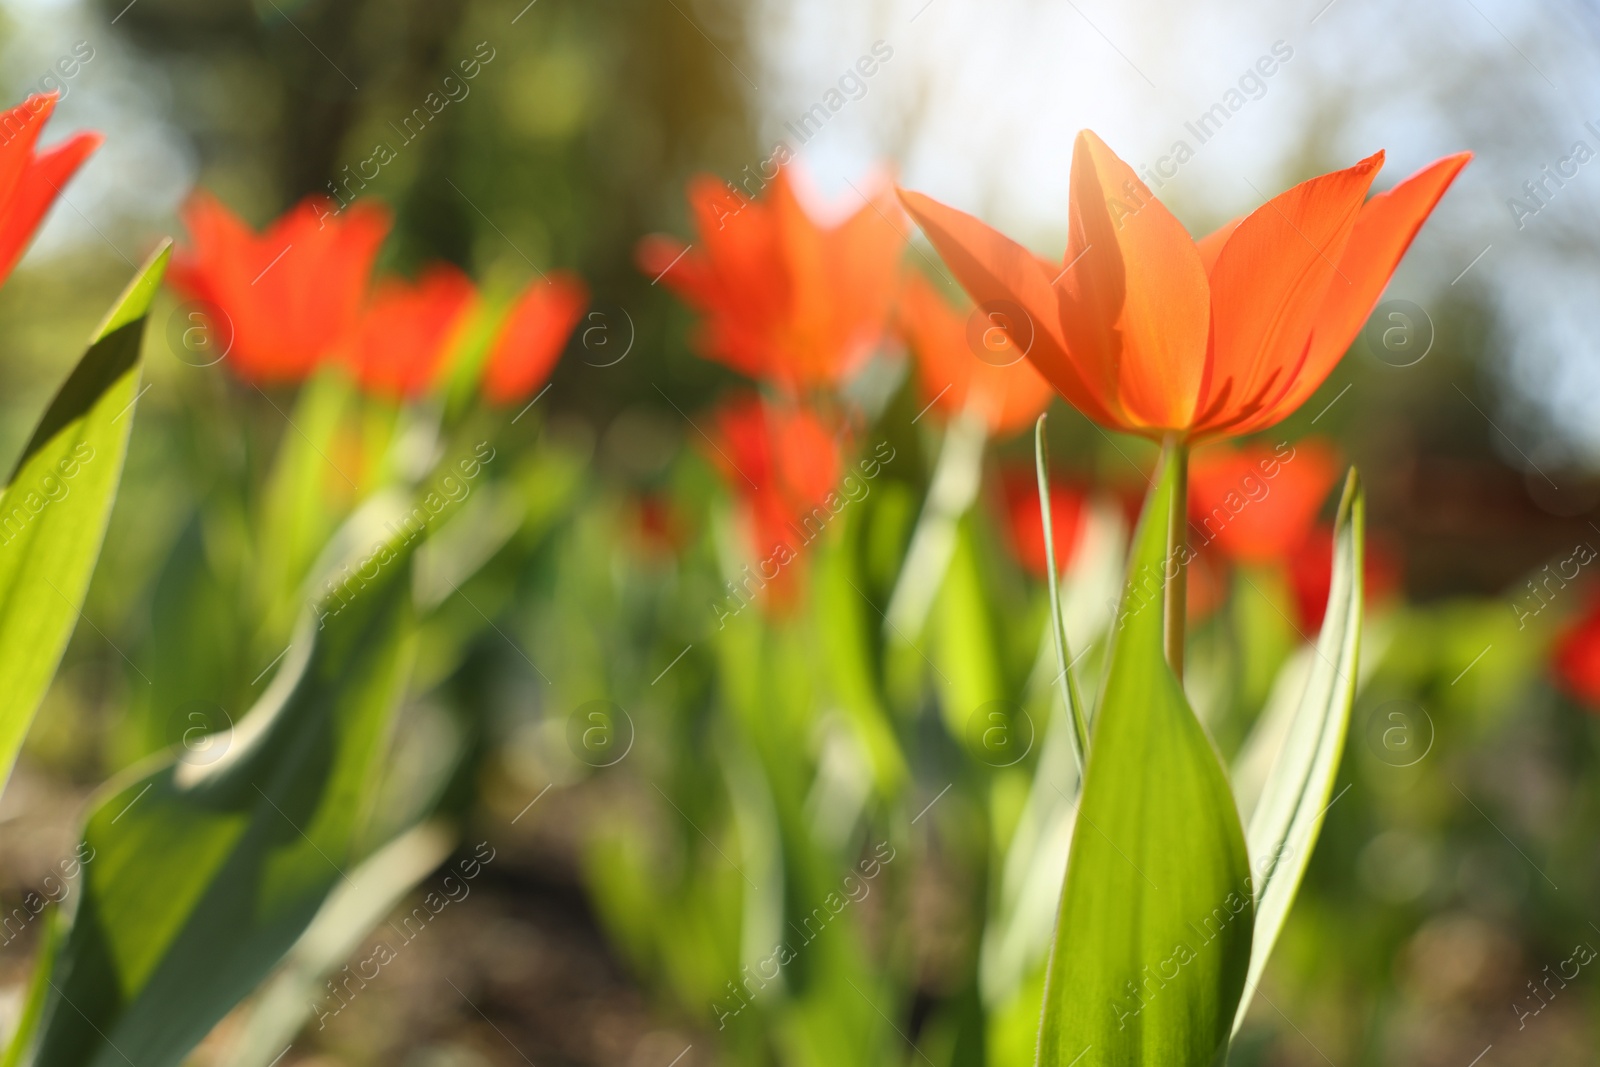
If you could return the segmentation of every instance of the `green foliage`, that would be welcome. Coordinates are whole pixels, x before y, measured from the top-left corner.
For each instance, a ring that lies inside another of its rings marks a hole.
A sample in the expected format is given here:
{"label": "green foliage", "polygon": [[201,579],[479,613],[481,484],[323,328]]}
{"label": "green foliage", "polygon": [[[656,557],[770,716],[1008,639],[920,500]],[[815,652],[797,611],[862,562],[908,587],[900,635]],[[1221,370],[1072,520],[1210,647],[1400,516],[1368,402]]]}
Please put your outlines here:
{"label": "green foliage", "polygon": [[23,738],[78,621],[120,480],[139,389],[145,321],[172,248],[167,242],[151,256],[96,330],[89,347],[47,409],[23,451],[0,498],[0,784],[8,778]]}
{"label": "green foliage", "polygon": [[1217,755],[1162,655],[1162,597],[1167,571],[1166,533],[1179,467],[1168,461],[1148,498],[1135,541],[1099,710],[1095,717],[1046,990],[1039,1048],[1040,1065],[1208,1067],[1224,1057],[1250,957],[1253,909],[1247,852],[1234,801]]}
{"label": "green foliage", "polygon": [[233,734],[231,749],[212,764],[164,761],[109,785],[87,820],[83,838],[94,858],[85,865],[82,899],[53,970],[37,1057],[38,1067],[135,1062],[152,1066],[177,1064],[226,1012],[264,977],[306,928],[330,891],[373,844],[365,834],[389,730],[408,672],[413,629],[409,547],[401,537],[383,547],[377,577],[344,593],[350,600],[336,614],[329,610],[321,631],[308,616],[297,631],[293,649],[266,694]]}
{"label": "green foliage", "polygon": [[[1248,979],[1253,992],[1285,921],[1308,864],[1328,806],[1343,749],[1356,690],[1362,618],[1365,502],[1359,478],[1352,468],[1345,485],[1335,529],[1333,569],[1326,612],[1305,689],[1251,819],[1247,844],[1256,866],[1256,916]],[[1250,999],[1241,1001],[1233,1029],[1241,1026]]]}

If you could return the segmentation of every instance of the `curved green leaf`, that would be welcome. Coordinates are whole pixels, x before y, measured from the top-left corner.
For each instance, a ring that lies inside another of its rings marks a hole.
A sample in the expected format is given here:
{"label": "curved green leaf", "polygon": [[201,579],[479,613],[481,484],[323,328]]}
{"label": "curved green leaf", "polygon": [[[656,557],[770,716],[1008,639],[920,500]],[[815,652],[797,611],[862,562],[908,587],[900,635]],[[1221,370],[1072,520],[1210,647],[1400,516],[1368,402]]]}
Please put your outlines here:
{"label": "curved green leaf", "polygon": [[[1364,496],[1356,470],[1350,470],[1336,520],[1332,574],[1325,617],[1300,703],[1252,814],[1248,839],[1250,854],[1257,870],[1255,930],[1247,986],[1253,992],[1284,924],[1318,836],[1328,806],[1345,741],[1357,682],[1363,592]],[[1248,996],[1240,1002],[1233,1030],[1241,1025],[1249,1005]]]}
{"label": "curved green leaf", "polygon": [[1050,617],[1066,707],[1071,725],[1074,753],[1081,774],[1088,746],[1088,720],[1072,667],[1072,661],[1062,605],[1059,577],[1054,548],[1053,519],[1048,469],[1048,455],[1045,432],[1047,414],[1041,414],[1035,424],[1036,475],[1040,501],[1042,533],[1046,556],[1048,593],[1050,601]]}
{"label": "curved green leaf", "polygon": [[1094,721],[1046,988],[1038,1062],[1045,1067],[1209,1067],[1225,1056],[1249,961],[1253,919],[1247,855],[1237,812],[1220,761],[1163,656],[1162,627],[1166,532],[1179,472],[1169,460],[1148,498],[1130,561],[1100,705]]}
{"label": "curved green leaf", "polygon": [[96,331],[84,355],[51,402],[22,453],[0,498],[0,785],[8,778],[21,744],[79,618],[119,484],[138,391],[144,322],[172,248],[167,241],[146,262]]}
{"label": "curved green leaf", "polygon": [[257,1001],[231,1046],[227,1062],[233,1067],[271,1067],[327,996],[325,985],[329,976],[354,955],[371,933],[420,882],[447,860],[456,840],[452,831],[440,823],[430,822],[415,826],[392,840],[351,872],[351,882],[338,884]]}
{"label": "curved green leaf", "polygon": [[227,750],[214,763],[169,762],[135,771],[107,788],[86,822],[84,839],[94,859],[85,865],[80,903],[50,979],[36,1067],[174,1067],[231,1007],[251,991],[302,934],[328,895],[367,851],[369,816],[392,718],[405,687],[415,626],[409,566],[412,550],[403,533],[362,553],[366,557],[313,618],[305,617],[281,670],[256,706],[233,731]]}

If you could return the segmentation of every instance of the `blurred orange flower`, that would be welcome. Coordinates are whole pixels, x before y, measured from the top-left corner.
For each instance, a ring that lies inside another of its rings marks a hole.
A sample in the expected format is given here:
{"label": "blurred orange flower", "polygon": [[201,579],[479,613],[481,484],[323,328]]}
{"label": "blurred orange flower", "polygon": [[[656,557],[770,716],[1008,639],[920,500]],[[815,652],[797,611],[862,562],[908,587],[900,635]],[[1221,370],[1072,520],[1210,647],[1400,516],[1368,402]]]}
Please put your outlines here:
{"label": "blurred orange flower", "polygon": [[1592,711],[1600,712],[1600,592],[1589,594],[1588,603],[1578,618],[1568,625],[1556,642],[1552,658],[1552,669],[1561,688]]}
{"label": "blurred orange flower", "polygon": [[806,408],[787,404],[776,404],[752,395],[744,395],[726,401],[716,410],[711,459],[744,505],[754,539],[753,550],[760,559],[795,553],[799,546],[815,538],[822,527],[808,522],[836,488],[841,468],[840,431]]}
{"label": "blurred orange flower", "polygon": [[984,326],[980,320],[977,343],[971,335],[972,314],[962,314],[944,300],[920,274],[909,274],[900,298],[898,316],[900,329],[918,360],[920,382],[925,400],[949,417],[960,414],[970,403],[979,405],[987,417],[991,435],[1010,435],[1030,425],[1047,407],[1053,395],[1051,387],[1026,359],[1002,328]]}
{"label": "blurred orange flower", "polygon": [[666,559],[677,556],[688,544],[689,534],[687,520],[669,493],[646,490],[640,492],[630,499],[630,523],[633,544],[639,554],[647,558]]}
{"label": "blurred orange flower", "polygon": [[[1043,520],[1036,475],[1033,466],[1017,467],[1001,476],[1001,489],[1012,549],[1024,568],[1037,577],[1045,577],[1049,571],[1043,532]],[[1064,573],[1074,559],[1081,542],[1088,515],[1088,497],[1081,490],[1057,479],[1050,486],[1051,521],[1056,563],[1059,572]]]}
{"label": "blurred orange flower", "polygon": [[858,484],[864,496],[866,482],[848,479],[840,486],[845,432],[808,409],[789,402],[775,403],[751,393],[725,399],[715,412],[708,456],[737,500],[752,559],[727,586],[727,596],[714,606],[722,623],[764,592],[766,607],[781,612],[795,606],[804,587],[804,547],[824,534],[833,518],[854,495],[848,486]]}
{"label": "blurred orange flower", "polygon": [[788,169],[782,169],[758,199],[747,199],[719,180],[705,175],[690,182],[688,195],[695,220],[699,248],[660,234],[643,239],[636,256],[642,271],[663,281],[705,317],[696,343],[702,354],[756,379],[770,381],[792,391],[836,387],[858,370],[883,338],[897,287],[904,237],[889,220],[900,214],[888,189],[835,226],[824,226],[809,215],[796,198]]}
{"label": "blurred orange flower", "polygon": [[588,289],[576,275],[554,270],[538,281],[531,282],[513,304],[491,345],[483,375],[483,393],[491,404],[508,405],[524,400],[548,379],[588,302]]}
{"label": "blurred orange flower", "polygon": [[1213,545],[1230,560],[1246,563],[1285,561],[1310,535],[1319,513],[1341,472],[1337,450],[1324,440],[1308,439],[1290,445],[1233,447],[1224,445],[1197,450],[1190,463],[1189,507],[1192,543],[1200,549]]}
{"label": "blurred orange flower", "polygon": [[460,326],[476,300],[476,291],[470,279],[458,269],[445,263],[430,266],[414,284],[393,277],[379,282],[363,314],[350,361],[355,378],[367,391],[400,399],[411,399],[426,393],[437,380],[451,344],[458,336]]}
{"label": "blurred orange flower", "polygon": [[53,111],[59,95],[54,92],[29,96],[24,102],[0,114],[0,282],[4,281],[18,262],[42,220],[64,186],[104,138],[98,132],[80,132],[40,152],[34,149],[40,133]]}
{"label": "blurred orange flower", "polygon": [[1190,439],[1247,434],[1272,426],[1298,408],[1329,374],[1361,328],[1419,228],[1471,154],[1448,156],[1370,201],[1365,197],[1384,156],[1380,152],[1350,168],[1305,181],[1197,243],[1119,157],[1087,130],[1077,138],[1071,169],[1069,239],[1061,264],[1045,261],[971,216],[904,189],[901,198],[969,294],[984,308],[1003,307],[1026,318],[1028,358],[1072,404],[1103,426],[1157,438],[1174,431]]}
{"label": "blurred orange flower", "polygon": [[210,303],[228,320],[213,327],[231,340],[227,358],[240,378],[257,383],[300,381],[328,359],[348,359],[366,296],[373,263],[391,224],[386,210],[362,201],[335,215],[324,198],[308,197],[258,235],[216,199],[201,191],[190,200],[183,213],[194,247],[175,254],[168,276],[175,288],[189,298]]}

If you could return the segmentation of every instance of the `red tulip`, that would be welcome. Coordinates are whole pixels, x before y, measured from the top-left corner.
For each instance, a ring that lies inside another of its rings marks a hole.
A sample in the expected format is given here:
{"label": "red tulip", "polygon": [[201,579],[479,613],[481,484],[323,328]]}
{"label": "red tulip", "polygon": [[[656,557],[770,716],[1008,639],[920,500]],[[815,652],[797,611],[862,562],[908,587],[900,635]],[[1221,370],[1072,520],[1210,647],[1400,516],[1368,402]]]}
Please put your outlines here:
{"label": "red tulip", "polygon": [[1231,571],[1225,559],[1212,555],[1200,554],[1191,559],[1185,570],[1188,582],[1186,601],[1186,619],[1191,624],[1201,621],[1211,615],[1226,601]]}
{"label": "red tulip", "polygon": [[529,284],[512,306],[492,343],[483,374],[483,393],[490,403],[503,406],[521,402],[547,381],[588,301],[588,292],[583,282],[574,275],[558,271]]}
{"label": "red tulip", "polygon": [[1581,615],[1568,625],[1557,641],[1552,658],[1552,669],[1561,688],[1592,711],[1600,711],[1600,595],[1591,594]]}
{"label": "red tulip", "polygon": [[776,404],[751,394],[724,401],[716,411],[708,456],[738,500],[754,561],[741,592],[750,596],[771,583],[779,607],[792,600],[804,547],[823,533],[846,498],[837,493],[841,471],[841,432],[808,409],[791,404]]}
{"label": "red tulip", "polygon": [[1273,448],[1257,444],[1238,448],[1223,445],[1197,450],[1190,463],[1189,513],[1191,541],[1198,550],[1213,545],[1229,559],[1246,563],[1284,561],[1305,541],[1341,471],[1336,449],[1321,440],[1309,439]]}
{"label": "red tulip", "polygon": [[689,539],[685,520],[671,496],[663,492],[644,491],[632,499],[632,542],[641,555],[648,557],[670,558],[679,555]]}
{"label": "red tulip", "polygon": [[956,416],[970,404],[976,404],[986,418],[992,435],[1010,435],[1028,426],[1046,409],[1053,395],[1050,385],[1033,367],[1003,329],[981,320],[973,327],[975,313],[962,315],[938,295],[931,284],[917,274],[909,275],[898,304],[900,329],[918,360],[919,378],[925,400],[949,416]]}
{"label": "red tulip", "polygon": [[[1043,522],[1036,475],[1032,465],[1007,472],[1000,482],[1012,549],[1023,567],[1037,577],[1045,577],[1049,571],[1043,532]],[[1057,479],[1050,485],[1051,521],[1057,572],[1065,573],[1079,548],[1088,516],[1088,499],[1085,493]]]}
{"label": "red tulip", "polygon": [[391,224],[386,210],[362,201],[335,215],[322,197],[308,197],[258,236],[209,193],[195,194],[183,213],[194,248],[175,255],[167,277],[184,296],[213,304],[229,321],[218,329],[232,340],[227,357],[240,377],[253,383],[300,381],[327,360],[348,361],[367,292],[372,265]]}
{"label": "red tulip", "polygon": [[98,132],[80,132],[42,151],[34,150],[40,132],[55,108],[58,93],[34,95],[0,115],[0,283],[9,276],[61,189],[104,138]]}
{"label": "red tulip", "polygon": [[770,381],[791,391],[835,387],[858,370],[883,338],[897,287],[904,237],[890,219],[901,217],[890,194],[879,195],[836,226],[824,226],[807,213],[796,199],[787,170],[781,170],[760,198],[747,200],[713,177],[701,177],[690,183],[689,196],[699,236],[693,246],[663,235],[642,240],[637,256],[641,270],[669,286],[705,317],[696,343],[703,355],[756,379]]}
{"label": "red tulip", "polygon": [[397,399],[412,399],[426,393],[437,381],[451,347],[459,338],[460,327],[477,298],[473,282],[460,270],[447,264],[437,264],[427,269],[415,284],[392,278],[380,281],[362,317],[351,361],[353,374],[367,391]]}
{"label": "red tulip", "polygon": [[1412,239],[1471,154],[1448,156],[1370,201],[1365,197],[1384,156],[1381,152],[1352,167],[1308,180],[1197,243],[1128,166],[1090,131],[1078,135],[1072,163],[1068,247],[1061,263],[1047,262],[974,218],[916,193],[901,191],[903,201],[967,291],[983,307],[1003,302],[1026,316],[1028,358],[1072,404],[1103,426],[1160,439],[1173,432],[1188,440],[1252,433],[1270,427],[1298,408],[1329,374],[1363,325]]}

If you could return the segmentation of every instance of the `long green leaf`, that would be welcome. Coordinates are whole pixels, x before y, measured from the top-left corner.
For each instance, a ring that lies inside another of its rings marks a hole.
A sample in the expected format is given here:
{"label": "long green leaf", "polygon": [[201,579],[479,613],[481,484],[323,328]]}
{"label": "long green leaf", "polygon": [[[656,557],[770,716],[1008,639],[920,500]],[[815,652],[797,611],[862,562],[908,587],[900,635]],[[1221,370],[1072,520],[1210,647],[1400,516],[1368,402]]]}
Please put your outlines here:
{"label": "long green leaf", "polygon": [[85,866],[81,901],[51,981],[36,1067],[173,1067],[231,1007],[252,990],[302,934],[328,895],[367,850],[366,829],[390,725],[407,677],[414,629],[409,546],[402,535],[362,553],[369,564],[351,568],[339,610],[324,602],[321,630],[309,615],[298,629],[288,659],[257,706],[240,722],[223,757],[206,765],[178,761],[135,772],[108,787],[87,820],[83,839],[94,849],[95,861]]}
{"label": "long green leaf", "polygon": [[1044,1067],[1210,1067],[1225,1055],[1250,956],[1253,917],[1246,849],[1235,806],[1219,758],[1162,655],[1162,610],[1166,557],[1164,542],[1178,474],[1169,461],[1147,501],[1130,562],[1099,709],[1095,717],[1046,989],[1038,1061]]}
{"label": "long green leaf", "polygon": [[[1350,470],[1336,521],[1333,565],[1328,602],[1309,677],[1293,722],[1268,776],[1250,822],[1248,844],[1256,870],[1256,921],[1247,984],[1253,993],[1289,911],[1318,836],[1330,799],[1348,727],[1357,682],[1363,593],[1364,495],[1355,469]],[[1248,996],[1240,1002],[1233,1030],[1241,1025],[1249,1005]]]}
{"label": "long green leaf", "polygon": [[77,623],[121,477],[140,379],[142,337],[150,303],[160,283],[171,250],[167,241],[146,262],[93,335],[90,345],[47,409],[23,451],[0,498],[0,786],[8,778],[23,739]]}
{"label": "long green leaf", "polygon": [[455,835],[442,824],[430,822],[417,825],[391,841],[351,872],[351,882],[338,884],[257,1001],[231,1046],[228,1067],[270,1067],[328,996],[324,987],[328,976],[349,960],[369,935],[408,893],[448,858]]}
{"label": "long green leaf", "polygon": [[1048,593],[1050,600],[1050,621],[1060,672],[1059,681],[1062,685],[1074,744],[1074,753],[1081,774],[1084,767],[1088,745],[1088,720],[1072,667],[1072,663],[1062,604],[1058,570],[1054,550],[1053,521],[1045,430],[1047,415],[1041,413],[1035,425],[1036,475],[1040,501],[1042,532],[1046,556]]}

